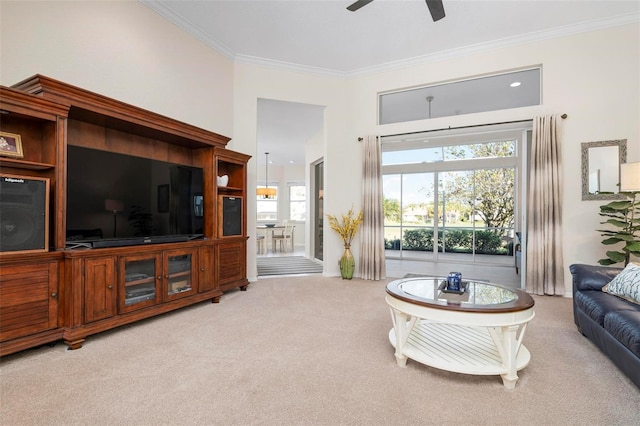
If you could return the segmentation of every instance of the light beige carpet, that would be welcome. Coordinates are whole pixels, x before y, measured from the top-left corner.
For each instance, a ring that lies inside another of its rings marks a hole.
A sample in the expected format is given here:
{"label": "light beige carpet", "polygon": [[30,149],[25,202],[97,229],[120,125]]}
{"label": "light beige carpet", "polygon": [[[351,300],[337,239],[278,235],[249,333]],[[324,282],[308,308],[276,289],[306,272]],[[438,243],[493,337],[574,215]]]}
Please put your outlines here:
{"label": "light beige carpet", "polygon": [[391,318],[384,300],[386,283],[314,276],[263,279],[250,285],[247,292],[233,291],[226,293],[219,304],[205,303],[88,338],[82,349],[68,352],[62,344],[30,350],[0,359],[0,423],[4,425],[424,425],[436,424],[454,425],[640,425],[640,391],[596,348],[577,331],[572,321],[571,300],[554,297],[536,297],[536,317],[530,324],[524,342],[532,354],[531,364],[521,372],[515,390],[506,390],[498,376],[470,376],[436,370],[409,360],[405,370],[397,366],[388,340]]}

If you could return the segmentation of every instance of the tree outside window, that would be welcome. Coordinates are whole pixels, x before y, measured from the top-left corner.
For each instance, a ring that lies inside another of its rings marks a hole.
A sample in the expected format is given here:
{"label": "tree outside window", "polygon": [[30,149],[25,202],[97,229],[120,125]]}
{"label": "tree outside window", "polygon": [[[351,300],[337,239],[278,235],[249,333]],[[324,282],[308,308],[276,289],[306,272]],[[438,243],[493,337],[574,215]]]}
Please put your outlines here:
{"label": "tree outside window", "polygon": [[[436,147],[432,147],[430,152],[439,154],[431,160],[416,154],[427,154],[426,150],[400,150],[397,145],[393,146],[395,157],[389,157],[390,165],[396,166],[391,173],[385,174],[383,203],[385,232],[385,245],[388,249],[399,250],[402,242],[402,248],[408,250],[434,250],[433,243],[426,240],[434,238],[434,225],[438,224],[438,251],[466,252],[470,250],[480,254],[511,254],[513,246],[508,244],[513,237],[515,223],[516,161],[507,161],[516,157],[516,140],[507,139],[487,142]],[[421,170],[428,172],[436,169],[437,185],[437,198],[433,173],[397,172],[399,164],[424,164]],[[437,163],[439,167],[430,168],[429,163]],[[443,166],[448,160],[452,163],[451,167]]]}
{"label": "tree outside window", "polygon": [[[456,178],[449,181],[447,191],[450,197],[462,206],[466,205],[469,211],[474,211],[483,222],[487,229],[500,234],[509,232],[508,230],[514,226],[515,198],[515,169],[507,167],[478,169],[471,172],[457,173]],[[452,158],[462,159],[471,158],[490,158],[511,157],[515,156],[515,141],[509,140],[495,142],[449,147],[448,151]]]}

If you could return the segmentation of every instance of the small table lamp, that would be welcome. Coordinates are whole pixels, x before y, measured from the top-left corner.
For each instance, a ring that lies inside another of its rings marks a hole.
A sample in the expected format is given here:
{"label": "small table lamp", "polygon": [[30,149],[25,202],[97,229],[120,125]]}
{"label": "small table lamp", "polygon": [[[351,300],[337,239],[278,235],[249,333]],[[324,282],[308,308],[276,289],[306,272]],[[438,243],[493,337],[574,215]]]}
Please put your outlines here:
{"label": "small table lamp", "polygon": [[620,192],[640,192],[640,162],[636,162],[634,163],[622,163],[620,171]]}
{"label": "small table lamp", "polygon": [[117,213],[124,210],[124,206],[122,200],[105,199],[105,210],[113,212],[114,227],[113,225],[113,237],[116,237],[117,221]]}

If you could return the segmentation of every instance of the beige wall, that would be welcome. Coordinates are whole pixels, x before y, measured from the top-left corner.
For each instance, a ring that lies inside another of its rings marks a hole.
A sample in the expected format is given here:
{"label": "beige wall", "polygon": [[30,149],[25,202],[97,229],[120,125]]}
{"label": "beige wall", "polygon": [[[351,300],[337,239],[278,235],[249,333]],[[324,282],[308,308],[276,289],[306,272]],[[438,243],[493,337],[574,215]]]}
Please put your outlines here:
{"label": "beige wall", "polygon": [[55,1],[51,2],[9,1],[1,0],[0,5],[0,84],[9,86],[35,74],[41,74],[231,137],[233,125],[233,62],[200,42],[137,1]]}
{"label": "beige wall", "polygon": [[[349,113],[346,95],[347,81],[301,73],[245,64],[236,64],[234,78],[234,138],[231,145],[233,149],[255,156],[261,154],[256,152],[257,148],[256,124],[257,120],[257,99],[271,99],[325,106],[324,142],[323,153],[325,163],[330,162],[337,168],[332,173],[326,173],[325,188],[326,193],[333,193],[332,197],[326,197],[325,211],[333,214],[340,213],[346,208],[350,207],[354,198],[356,207],[359,203],[360,175],[360,153],[355,134],[349,132]],[[332,275],[339,275],[337,260],[343,251],[339,238],[335,235],[325,233],[325,253],[331,254],[324,257],[330,261],[325,263],[325,273]],[[252,242],[255,232],[256,204],[250,197],[247,206],[248,228]],[[257,275],[256,258],[253,250],[248,250],[247,263],[249,280],[256,279]],[[255,188],[257,180],[257,162],[253,159],[249,162],[248,175],[249,188]]]}
{"label": "beige wall", "polygon": [[[1,1],[0,84],[10,85],[28,76],[39,73],[232,137],[229,147],[256,157],[257,98],[265,98],[326,106],[322,146],[313,153],[325,159],[325,213],[339,214],[360,203],[361,147],[356,138],[368,134],[383,135],[430,129],[525,119],[544,113],[568,113],[562,131],[564,167],[564,265],[577,262],[595,263],[605,251],[595,230],[599,225],[598,211],[601,201],[580,201],[580,142],[627,138],[629,161],[640,161],[640,24],[633,24],[436,61],[401,69],[345,79],[333,78],[248,64],[232,63],[137,2],[48,2],[38,3]],[[542,64],[543,70],[543,105],[539,106],[382,126],[376,120],[377,92]],[[343,250],[336,233],[328,231],[325,235],[325,275],[338,275],[337,261]],[[255,230],[255,203],[248,199],[248,230]],[[255,280],[256,266],[254,250],[248,250],[248,276]],[[249,187],[254,189],[257,177],[256,160],[249,161]],[[565,284],[570,288],[568,271]],[[353,252],[358,257],[357,241]]]}
{"label": "beige wall", "polygon": [[[359,106],[350,117],[359,132],[383,135],[407,132],[514,120],[529,119],[534,115],[550,113],[567,113],[569,118],[562,123],[562,147],[564,184],[563,205],[565,286],[569,292],[571,285],[568,267],[571,263],[582,262],[592,264],[604,256],[605,249],[596,230],[600,225],[599,206],[606,203],[597,201],[581,201],[581,143],[601,140],[628,139],[628,162],[640,161],[640,25],[633,24],[624,26],[548,40],[442,61],[430,63],[401,70],[362,77],[352,82],[350,96]],[[543,104],[539,106],[390,125],[377,126],[375,120],[376,92],[478,75],[541,64],[543,69]]]}
{"label": "beige wall", "polygon": [[[595,263],[605,253],[598,234],[600,201],[581,201],[580,160],[580,142],[614,139],[628,139],[628,161],[640,161],[640,28],[638,23],[619,27],[536,42],[369,75],[343,80],[336,80],[243,64],[236,67],[235,112],[234,134],[245,152],[255,151],[255,104],[258,97],[315,104],[326,105],[324,158],[327,178],[325,212],[333,214],[345,212],[351,205],[360,206],[360,147],[355,138],[368,134],[387,135],[415,131],[517,120],[526,120],[540,114],[567,113],[569,117],[562,125],[564,191],[563,198],[565,287],[570,291],[569,264],[577,262]],[[526,67],[535,65],[543,65],[543,105],[539,106],[380,126],[376,114],[378,92]],[[337,261],[343,249],[335,233],[328,231],[325,235],[325,275],[338,274]],[[354,253],[357,260],[358,250],[356,241]]]}

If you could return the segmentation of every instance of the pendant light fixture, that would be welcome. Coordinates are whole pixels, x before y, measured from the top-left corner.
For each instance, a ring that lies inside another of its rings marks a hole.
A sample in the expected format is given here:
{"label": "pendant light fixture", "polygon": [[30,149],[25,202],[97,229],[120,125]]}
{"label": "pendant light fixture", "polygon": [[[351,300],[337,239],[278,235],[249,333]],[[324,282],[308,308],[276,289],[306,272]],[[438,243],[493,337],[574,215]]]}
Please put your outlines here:
{"label": "pendant light fixture", "polygon": [[429,119],[432,118],[431,115],[431,102],[433,101],[434,97],[432,96],[427,96],[426,99],[428,102],[428,117]]}
{"label": "pendant light fixture", "polygon": [[276,188],[269,188],[268,183],[268,164],[269,162],[268,157],[269,153],[265,152],[266,159],[265,166],[265,187],[261,188],[257,188],[256,193],[259,196],[263,196],[264,198],[268,198],[275,197],[276,195]]}

